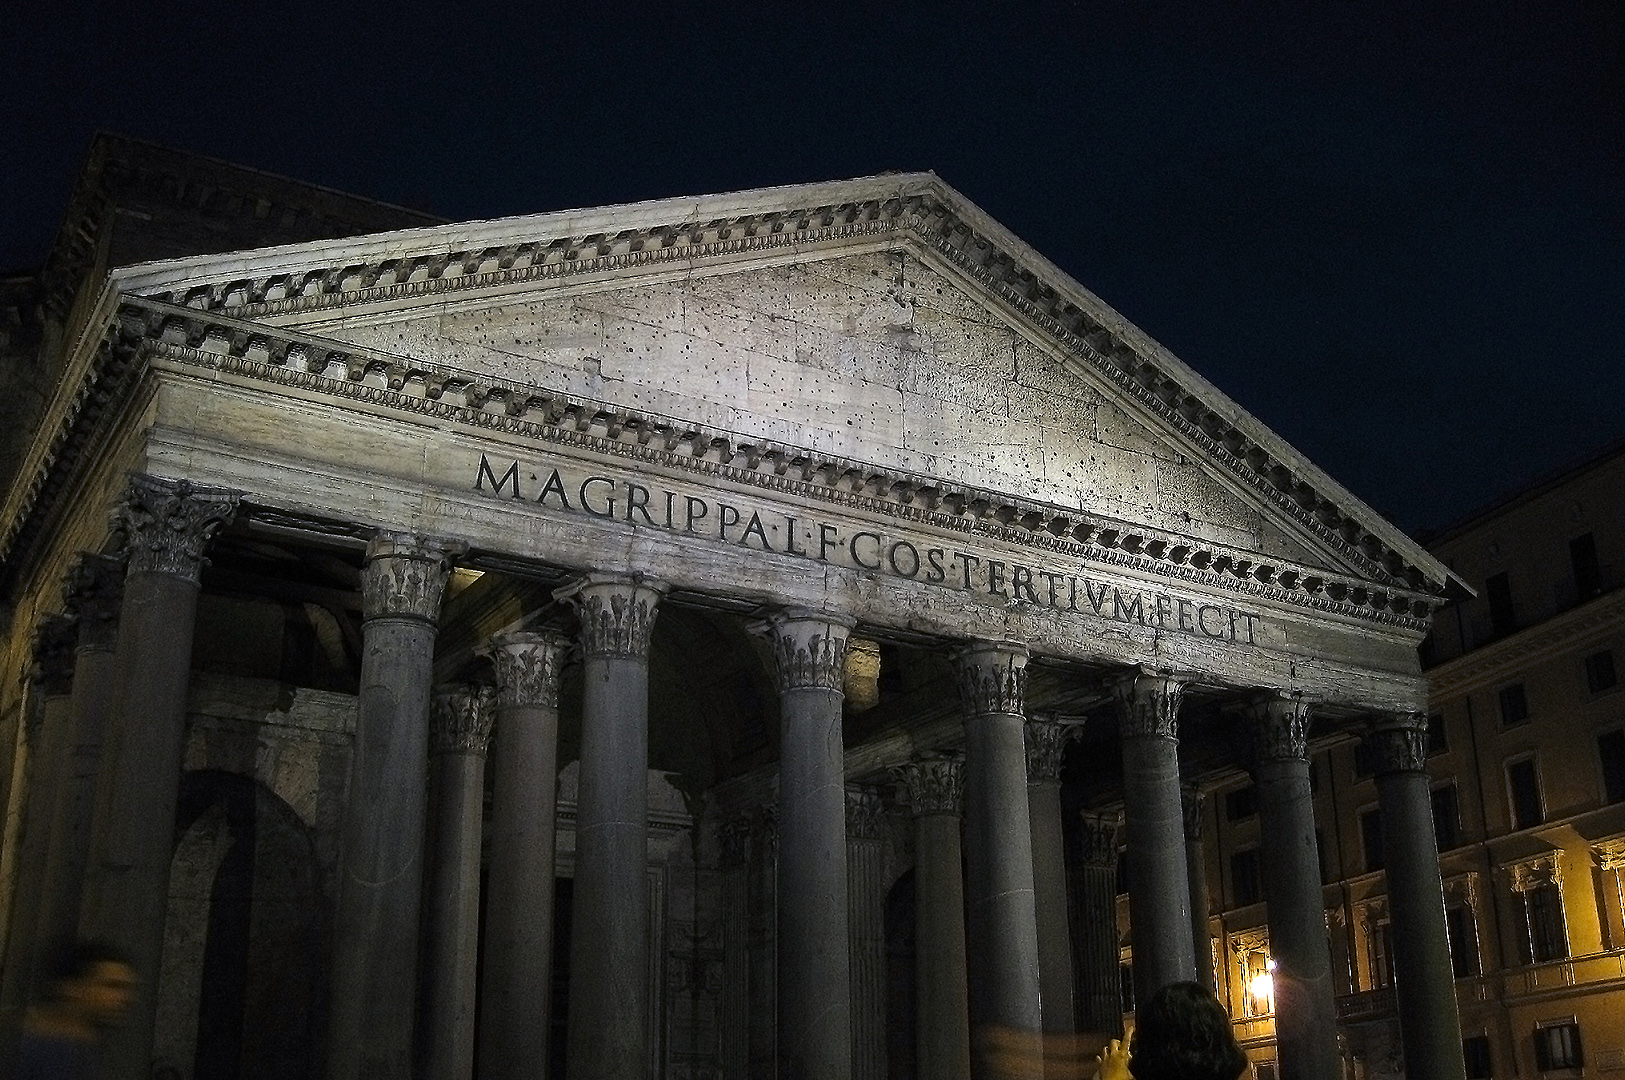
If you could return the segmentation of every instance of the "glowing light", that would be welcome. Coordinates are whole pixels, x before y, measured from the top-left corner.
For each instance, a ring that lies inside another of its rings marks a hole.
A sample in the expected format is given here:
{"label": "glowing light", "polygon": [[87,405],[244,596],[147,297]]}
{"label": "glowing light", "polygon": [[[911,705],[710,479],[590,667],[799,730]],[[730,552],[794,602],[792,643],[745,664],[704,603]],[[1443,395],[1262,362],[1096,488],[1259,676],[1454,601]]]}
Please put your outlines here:
{"label": "glowing light", "polygon": [[1273,992],[1273,978],[1272,973],[1275,968],[1275,963],[1272,959],[1266,962],[1265,969],[1253,977],[1248,984],[1248,990],[1253,999],[1267,1010],[1267,1005],[1271,1000]]}

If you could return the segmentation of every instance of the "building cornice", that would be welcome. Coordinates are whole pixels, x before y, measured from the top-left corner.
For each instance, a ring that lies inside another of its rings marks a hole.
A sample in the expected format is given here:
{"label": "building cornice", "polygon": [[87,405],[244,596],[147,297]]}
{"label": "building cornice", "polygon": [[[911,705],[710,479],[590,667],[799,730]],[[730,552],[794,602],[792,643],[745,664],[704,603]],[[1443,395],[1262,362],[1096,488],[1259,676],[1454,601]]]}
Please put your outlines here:
{"label": "building cornice", "polygon": [[1610,593],[1426,670],[1431,697],[1435,702],[1461,695],[1525,669],[1532,668],[1625,624],[1625,589]]}

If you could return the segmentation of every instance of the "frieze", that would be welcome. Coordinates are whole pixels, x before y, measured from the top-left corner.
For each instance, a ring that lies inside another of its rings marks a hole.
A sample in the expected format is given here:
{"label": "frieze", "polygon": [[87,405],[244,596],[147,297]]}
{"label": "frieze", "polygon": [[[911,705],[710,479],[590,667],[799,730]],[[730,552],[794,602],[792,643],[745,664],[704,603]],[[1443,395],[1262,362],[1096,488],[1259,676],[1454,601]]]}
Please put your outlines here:
{"label": "frieze", "polygon": [[1364,741],[1370,749],[1374,772],[1378,775],[1400,772],[1419,772],[1424,770],[1427,754],[1427,727],[1425,713],[1393,713],[1374,718],[1364,735]]}
{"label": "frieze", "polygon": [[1029,781],[1046,782],[1059,782],[1066,744],[1079,734],[1080,728],[1076,725],[1060,723],[1052,719],[1035,717],[1026,721],[1025,734],[1027,773]]}
{"label": "frieze", "polygon": [[117,558],[86,552],[81,554],[65,577],[63,589],[66,606],[78,621],[78,645],[80,649],[95,651],[110,651],[115,647],[118,623],[121,609],[125,571],[124,562]]}
{"label": "frieze", "polygon": [[563,634],[551,631],[532,632],[516,631],[500,635],[492,640],[483,652],[491,661],[495,672],[498,694],[497,705],[502,709],[537,707],[551,709],[558,709],[561,669],[571,643]]}
{"label": "frieze", "polygon": [[641,577],[605,574],[590,574],[554,592],[555,598],[573,604],[580,620],[582,654],[589,659],[626,659],[647,661],[659,602],[665,591],[664,584]]}
{"label": "frieze", "polygon": [[955,757],[935,756],[927,757],[890,768],[890,772],[901,788],[902,799],[915,817],[934,815],[961,815],[963,810],[963,762]]}
{"label": "frieze", "polygon": [[1184,686],[1182,681],[1170,675],[1137,673],[1114,680],[1110,686],[1118,703],[1119,725],[1123,737],[1156,737],[1176,740],[1178,734],[1178,717]]}
{"label": "frieze", "polygon": [[438,620],[442,598],[449,574],[453,546],[437,540],[396,533],[380,532],[370,541],[360,579],[365,619],[388,618],[407,618],[433,623]]}
{"label": "frieze", "polygon": [[174,575],[196,584],[204,561],[203,552],[216,530],[233,519],[239,498],[236,492],[196,486],[187,480],[174,480],[141,474],[133,474],[125,497],[114,512],[114,528],[125,546],[129,573],[153,573]]}
{"label": "frieze", "polygon": [[495,690],[488,686],[471,684],[465,685],[452,684],[436,688],[431,727],[431,751],[436,754],[459,753],[483,755],[487,752],[495,718]]}
{"label": "frieze", "polygon": [[977,643],[959,650],[953,659],[956,681],[962,701],[973,717],[994,714],[1023,715],[1025,710],[1026,668],[1029,654],[1026,646],[1016,643]]}
{"label": "frieze", "polygon": [[781,692],[809,689],[839,692],[843,691],[843,673],[848,633],[854,621],[833,615],[786,612],[769,620],[767,627],[771,642],[778,687]]}

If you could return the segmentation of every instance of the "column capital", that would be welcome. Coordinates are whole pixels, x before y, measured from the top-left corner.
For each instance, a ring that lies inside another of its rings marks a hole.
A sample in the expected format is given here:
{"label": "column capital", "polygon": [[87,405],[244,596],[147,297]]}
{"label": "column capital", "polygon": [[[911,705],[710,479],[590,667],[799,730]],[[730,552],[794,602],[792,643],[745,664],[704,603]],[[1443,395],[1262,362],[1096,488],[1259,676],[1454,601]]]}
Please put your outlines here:
{"label": "column capital", "polygon": [[452,557],[458,546],[437,540],[403,533],[378,532],[368,544],[361,579],[364,619],[391,618],[415,619],[433,624],[437,622]]}
{"label": "column capital", "polygon": [[1182,785],[1181,790],[1182,810],[1185,836],[1187,841],[1200,841],[1202,833],[1204,792],[1192,785]]}
{"label": "column capital", "polygon": [[1026,646],[1019,643],[1006,642],[976,642],[958,649],[953,657],[957,685],[963,702],[973,716],[992,714],[1025,715],[1026,666],[1030,655]]}
{"label": "column capital", "polygon": [[772,616],[766,623],[771,642],[780,692],[805,689],[843,691],[843,674],[849,631],[856,621],[836,614],[799,609],[790,609]]}
{"label": "column capital", "polygon": [[167,573],[197,584],[204,559],[203,552],[215,532],[234,517],[239,497],[236,492],[138,473],[131,476],[129,485],[114,514],[114,530],[120,535],[128,556],[128,573]]}
{"label": "column capital", "polygon": [[65,576],[63,586],[65,603],[68,610],[78,621],[78,647],[85,650],[112,651],[115,646],[126,568],[122,559],[83,551]]}
{"label": "column capital", "polygon": [[1244,712],[1251,730],[1254,759],[1256,763],[1309,760],[1307,739],[1312,705],[1301,694],[1282,691],[1273,691],[1258,696],[1244,708]]}
{"label": "column capital", "polygon": [[75,620],[69,615],[53,614],[42,617],[33,631],[31,678],[45,696],[60,696],[70,694],[72,686],[78,630]]}
{"label": "column capital", "polygon": [[963,761],[956,757],[925,757],[891,768],[890,773],[902,789],[903,798],[915,818],[936,815],[960,816],[963,812]]}
{"label": "column capital", "polygon": [[496,675],[498,708],[544,707],[557,709],[559,702],[560,677],[565,657],[571,644],[567,635],[553,630],[507,632],[493,637],[482,652],[491,660]]}
{"label": "column capital", "polygon": [[885,839],[887,831],[885,802],[881,794],[875,789],[866,785],[848,784],[845,788],[846,820],[846,834],[849,840],[863,840],[876,841]]}
{"label": "column capital", "polygon": [[1112,680],[1111,689],[1118,703],[1120,732],[1125,737],[1157,737],[1176,740],[1178,732],[1178,717],[1185,682],[1167,673],[1134,672]]}
{"label": "column capital", "polygon": [[1085,865],[1102,869],[1116,869],[1118,857],[1121,818],[1120,814],[1083,811],[1078,816],[1080,858]]}
{"label": "column capital", "polygon": [[1381,774],[1424,771],[1427,752],[1427,718],[1424,712],[1392,712],[1378,714],[1371,719],[1364,734],[1364,739],[1373,756],[1374,773]]}
{"label": "column capital", "polygon": [[495,717],[495,690],[488,686],[473,684],[443,684],[435,689],[431,727],[431,752],[436,754],[457,753],[471,753],[483,756],[487,751]]}
{"label": "column capital", "polygon": [[553,592],[554,597],[574,606],[580,622],[580,639],[584,656],[590,659],[617,659],[648,660],[658,606],[667,589],[666,584],[635,574],[592,572]]}
{"label": "column capital", "polygon": [[1047,717],[1034,717],[1025,722],[1025,741],[1028,781],[1033,782],[1059,782],[1063,763],[1065,746],[1079,733],[1076,725],[1064,724]]}

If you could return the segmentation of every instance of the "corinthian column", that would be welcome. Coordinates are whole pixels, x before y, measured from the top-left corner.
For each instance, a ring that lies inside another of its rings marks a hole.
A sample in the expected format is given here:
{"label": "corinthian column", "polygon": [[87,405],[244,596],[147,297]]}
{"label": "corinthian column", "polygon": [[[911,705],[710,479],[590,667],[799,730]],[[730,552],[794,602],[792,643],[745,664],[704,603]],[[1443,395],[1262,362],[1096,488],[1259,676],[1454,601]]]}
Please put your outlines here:
{"label": "corinthian column", "polygon": [[489,1080],[530,1080],[548,1059],[553,932],[558,707],[560,672],[570,642],[561,634],[545,631],[508,633],[493,640],[489,650],[498,685],[481,1009],[480,1058],[482,1076]]}
{"label": "corinthian column", "polygon": [[1119,817],[1115,814],[1082,813],[1079,817],[1079,895],[1077,899],[1077,917],[1080,982],[1078,989],[1080,1029],[1107,1038],[1119,1038],[1122,1033],[1122,1002],[1120,982],[1120,957],[1116,912]]}
{"label": "corinthian column", "polygon": [[1135,674],[1115,682],[1122,744],[1126,835],[1136,1001],[1145,1002],[1163,985],[1195,979],[1195,965],[1177,752],[1178,713],[1183,687],[1179,680],[1163,675]]}
{"label": "corinthian column", "polygon": [[567,1071],[571,1080],[630,1080],[646,1077],[649,1069],[648,901],[647,860],[648,668],[655,617],[665,587],[628,575],[591,574],[554,594],[575,605],[580,619],[583,666],[583,706],[571,949]]}
{"label": "corinthian column", "polygon": [[851,970],[851,1026],[853,1045],[853,1080],[885,1080],[887,1069],[886,1038],[886,978],[884,869],[886,828],[885,804],[878,791],[852,784],[846,790],[849,951]]}
{"label": "corinthian column", "polygon": [[1261,840],[1269,856],[1261,861],[1268,922],[1271,957],[1275,964],[1274,991],[1278,1051],[1282,1080],[1338,1080],[1341,1066],[1337,1048],[1335,1003],[1317,857],[1307,740],[1310,710],[1308,703],[1296,695],[1272,694],[1254,703],[1249,712],[1253,736],[1253,772],[1258,798]]}
{"label": "corinthian column", "polygon": [[1211,989],[1217,989],[1210,935],[1209,916],[1210,902],[1202,836],[1204,795],[1192,785],[1181,788],[1187,873],[1189,888],[1196,981]]}
{"label": "corinthian column", "polygon": [[53,614],[42,619],[34,631],[28,693],[23,708],[26,779],[22,790],[20,831],[16,835],[17,852],[4,953],[4,966],[0,973],[0,1054],[9,1055],[13,1049],[24,1011],[35,987],[34,977],[44,949],[36,933],[45,899],[44,886],[50,850],[50,817],[70,746],[70,696],[73,680],[75,628],[72,618]]}
{"label": "corinthian column", "polygon": [[827,614],[791,610],[776,617],[770,623],[781,705],[776,899],[778,914],[778,1035],[781,1075],[787,1080],[847,1080],[852,1076],[851,986],[848,929],[842,727],[842,672],[850,620]]}
{"label": "corinthian column", "polygon": [[1074,729],[1048,719],[1033,719],[1026,722],[1027,787],[1031,833],[1043,1024],[1046,1034],[1073,1034],[1075,1027],[1073,964],[1067,892],[1067,875],[1060,800],[1061,772],[1065,744]]}
{"label": "corinthian column", "polygon": [[1420,713],[1395,713],[1376,717],[1365,737],[1374,759],[1393,935],[1394,975],[1406,1076],[1459,1080],[1465,1072],[1437,853],[1432,825],[1430,792],[1426,771],[1426,716]]}
{"label": "corinthian column", "polygon": [[957,760],[933,757],[911,763],[896,770],[914,819],[915,847],[915,914],[916,1062],[915,1075],[940,1080],[970,1080],[970,1052],[961,827],[963,767]]}
{"label": "corinthian column", "polygon": [[215,531],[234,516],[237,498],[233,493],[137,474],[117,512],[116,525],[127,543],[128,561],[118,629],[113,717],[103,741],[109,766],[100,772],[93,829],[92,856],[82,927],[88,934],[110,938],[128,950],[140,979],[127,1023],[110,1037],[108,1054],[113,1076],[145,1077],[150,1065],[179,783],[183,759],[186,703],[203,552]]}
{"label": "corinthian column", "polygon": [[363,635],[359,706],[342,830],[343,849],[336,921],[329,1042],[329,1080],[407,1080],[411,1077],[427,795],[426,786],[432,668],[437,625],[451,554],[440,542],[404,534],[380,533],[369,544],[362,573]]}
{"label": "corinthian column", "polygon": [[[1025,669],[1029,653],[1023,645],[1005,642],[972,644],[955,656],[957,683],[966,709],[965,834],[967,873],[971,1020],[978,1030],[979,1055],[994,1040],[1011,1060],[1030,1068],[1042,1061],[1039,954],[1024,726]],[[994,1072],[995,1065],[985,1060],[980,1071]]]}
{"label": "corinthian column", "polygon": [[427,1003],[427,1080],[467,1080],[473,1069],[479,916],[479,885],[485,763],[494,714],[492,689],[479,686],[447,686],[435,694],[431,730],[431,759],[436,815],[428,922]]}
{"label": "corinthian column", "polygon": [[91,837],[92,822],[106,718],[114,703],[114,670],[116,638],[125,571],[121,560],[88,553],[82,555],[68,576],[63,592],[77,624],[73,687],[70,704],[70,743],[67,762],[55,795],[50,827],[51,835],[37,939],[45,943],[76,937]]}

